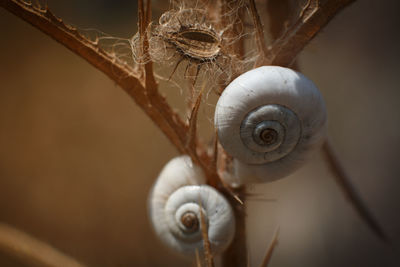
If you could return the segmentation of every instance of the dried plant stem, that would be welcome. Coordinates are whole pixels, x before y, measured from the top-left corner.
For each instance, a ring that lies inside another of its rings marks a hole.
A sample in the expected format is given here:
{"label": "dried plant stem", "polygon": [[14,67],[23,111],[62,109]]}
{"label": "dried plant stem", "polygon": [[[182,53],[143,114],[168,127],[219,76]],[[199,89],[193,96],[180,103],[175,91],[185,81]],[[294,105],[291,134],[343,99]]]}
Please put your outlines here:
{"label": "dried plant stem", "polygon": [[384,241],[388,243],[388,239],[384,232],[378,223],[363,203],[357,192],[351,184],[351,180],[349,176],[343,167],[333,148],[331,143],[328,139],[323,145],[322,150],[327,163],[334,177],[336,182],[345,196],[358,214],[367,224],[372,231],[380,238]]}
{"label": "dried plant stem", "polygon": [[66,267],[83,267],[83,265],[72,258],[66,255],[47,244],[30,236],[29,235],[6,224],[0,223],[0,250],[18,259],[22,262],[30,266],[57,267],[61,266]]}
{"label": "dried plant stem", "polygon": [[303,49],[318,33],[335,15],[347,6],[354,2],[356,0],[328,0],[321,2],[318,0],[310,0],[303,9],[298,18],[280,38],[275,41],[269,49],[268,54],[264,61],[265,65],[291,66],[297,56]]}
{"label": "dried plant stem", "polygon": [[[60,19],[55,17],[48,9],[42,10],[20,0],[0,0],[0,5],[12,13],[21,18],[62,44],[100,70],[119,85],[154,122],[181,153],[189,155],[194,161],[202,167],[210,181],[214,183],[219,180],[216,168],[215,157],[206,153],[205,146],[194,136],[195,128],[195,116],[191,119],[190,124],[185,122],[171,108],[164,97],[159,94],[151,62],[134,69],[99,47],[97,41],[91,41],[83,36],[74,28],[67,25]],[[310,0],[291,27],[267,49],[263,41],[263,32],[254,1],[250,0],[253,18],[257,30],[259,51],[263,51],[265,57],[262,63],[268,65],[290,66],[301,51],[316,34],[341,10],[355,0],[326,0],[321,5],[319,0]],[[236,223],[236,234],[233,242],[228,250],[223,256],[223,266],[246,266],[248,262],[246,243],[245,222],[245,206],[233,198],[229,198],[235,211]],[[139,31],[144,55],[148,53],[149,43],[145,32],[151,18],[151,1],[147,0],[145,9],[143,0],[139,0]],[[359,204],[358,211],[369,223],[372,228],[383,237],[383,233],[364,207]],[[337,169],[338,163],[330,153],[331,149],[325,145],[324,150],[335,174],[340,178],[347,177]],[[345,179],[342,182],[349,192],[349,198],[355,203],[361,203],[353,193]],[[240,56],[244,54],[243,47],[243,40],[237,46],[231,48]],[[236,192],[241,200],[245,201],[245,187]],[[222,13],[226,8],[226,0],[219,0],[218,5]],[[233,34],[240,32],[240,28],[234,28]],[[221,24],[225,23],[222,19]]]}
{"label": "dried plant stem", "polygon": [[249,0],[249,4],[252,17],[253,21],[256,31],[256,41],[259,57],[254,67],[257,67],[262,65],[263,61],[267,54],[267,49],[265,43],[264,36],[264,32],[263,28],[259,15],[257,11],[256,5],[254,0]]}
{"label": "dried plant stem", "polygon": [[208,230],[207,226],[202,209],[201,202],[199,199],[200,212],[200,216],[201,230],[203,242],[204,252],[205,259],[206,265],[208,267],[214,267],[214,261],[213,256],[211,250],[211,245],[208,236]]}
{"label": "dried plant stem", "polygon": [[[54,16],[49,9],[42,10],[33,6],[29,3],[17,0],[0,0],[0,5],[12,13],[31,24],[43,32],[62,44],[100,70],[119,85],[152,120],[162,131],[180,152],[191,156],[204,170],[208,176],[216,176],[215,171],[207,167],[211,159],[204,151],[204,146],[201,142],[197,141],[197,151],[200,155],[197,160],[196,151],[188,150],[186,145],[188,136],[188,126],[170,106],[166,101],[164,97],[160,95],[156,89],[156,85],[151,69],[151,65],[146,65],[146,76],[145,81],[141,73],[133,69],[124,62],[120,61],[99,47],[96,41],[92,41],[83,36],[74,28],[65,24],[62,20]],[[148,11],[147,15],[141,15],[144,22],[140,25],[145,25],[146,17],[150,15]]]}
{"label": "dried plant stem", "polygon": [[[143,0],[139,0],[138,3],[139,32],[143,49],[143,53],[147,59],[149,52],[149,42],[148,37],[146,33],[146,29],[151,21],[151,0],[146,0],[146,10],[143,4]],[[153,71],[152,61],[148,61],[144,66],[145,78],[145,88],[149,103],[150,102],[157,108],[158,106],[155,100],[159,98],[158,85],[155,79]]]}
{"label": "dried plant stem", "polygon": [[271,36],[273,41],[279,38],[280,35],[287,29],[287,25],[289,20],[290,12],[290,0],[265,0],[267,9],[268,17],[268,26],[269,24],[268,31]]}
{"label": "dried plant stem", "polygon": [[[267,0],[267,7],[269,22],[269,31],[273,41],[279,38],[282,33],[286,32],[290,23],[290,17],[291,13],[290,12],[294,9],[292,1],[288,0]],[[299,70],[298,65],[296,59],[290,65],[291,68],[295,70]]]}
{"label": "dried plant stem", "polygon": [[[155,108],[149,103],[145,93],[144,86],[138,73],[124,63],[119,61],[113,56],[100,48],[96,41],[89,40],[80,34],[75,28],[65,25],[62,20],[55,17],[48,9],[44,10],[40,10],[25,2],[14,0],[1,0],[0,5],[17,16],[25,20],[68,48],[78,55],[85,59],[95,67],[103,72],[124,89],[168,137],[171,141],[180,151],[184,151],[184,143],[186,126],[177,115],[170,108],[166,108],[167,104],[160,96],[159,110]],[[160,109],[165,109],[161,115]]]}
{"label": "dried plant stem", "polygon": [[198,112],[200,107],[204,86],[203,88],[199,93],[196,99],[195,103],[193,103],[192,108],[189,119],[189,125],[188,138],[187,145],[188,149],[195,151],[196,151],[196,146],[197,146],[196,142],[197,138],[197,120]]}

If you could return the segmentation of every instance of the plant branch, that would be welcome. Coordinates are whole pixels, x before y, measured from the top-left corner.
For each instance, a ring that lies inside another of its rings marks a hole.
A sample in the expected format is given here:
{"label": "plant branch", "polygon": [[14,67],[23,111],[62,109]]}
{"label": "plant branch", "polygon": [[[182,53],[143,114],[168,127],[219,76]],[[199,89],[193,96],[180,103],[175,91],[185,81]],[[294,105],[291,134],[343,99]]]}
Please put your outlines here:
{"label": "plant branch", "polygon": [[297,19],[281,37],[275,41],[269,49],[268,54],[264,61],[265,65],[291,66],[297,56],[304,48],[322,29],[336,14],[356,0],[327,0],[320,4],[320,0],[309,0]]}
{"label": "plant branch", "polygon": [[259,57],[254,67],[258,67],[262,65],[262,61],[266,56],[268,52],[266,48],[264,36],[264,32],[260,17],[257,11],[257,8],[254,0],[249,0],[249,3],[251,14],[256,31],[256,41],[258,52]]}
{"label": "plant branch", "polygon": [[279,38],[282,33],[286,30],[289,22],[290,12],[291,8],[290,1],[286,0],[266,0],[266,5],[268,16],[268,26],[269,24],[268,31],[271,36],[273,41]]}
{"label": "plant branch", "polygon": [[[76,28],[67,25],[60,19],[54,16],[48,8],[43,10],[33,7],[31,4],[16,0],[0,0],[0,5],[18,17],[26,21],[68,48],[75,53],[86,60],[96,68],[103,72],[129,94],[134,100],[143,110],[160,128],[164,133],[178,149],[180,152],[184,151],[184,142],[182,142],[185,138],[186,126],[177,115],[170,109],[165,109],[162,114],[150,104],[146,96],[143,83],[140,79],[140,75],[125,63],[120,61],[99,47],[97,41],[92,41],[81,35]],[[173,125],[165,118],[173,118]]]}
{"label": "plant branch", "polygon": [[18,259],[24,263],[30,266],[56,267],[60,266],[67,267],[84,267],[81,263],[54,248],[39,240],[23,232],[3,223],[0,223],[0,250]]}
{"label": "plant branch", "polygon": [[[320,5],[318,0],[308,0],[306,4],[301,11],[298,19],[291,28],[288,29],[274,44],[270,49],[271,53],[267,59],[269,64],[286,66],[293,65],[296,56],[304,47],[333,17],[336,14],[345,7],[355,1],[353,0],[327,0],[324,4]],[[344,169],[334,151],[332,144],[327,140],[324,144],[322,149],[327,163],[332,171],[336,182],[345,196],[359,215],[366,223],[371,230],[383,241],[388,242],[386,235],[380,226],[363,203],[363,202],[350,182],[350,178]],[[277,0],[268,0],[268,10],[273,22],[270,30],[274,38],[282,29],[283,21],[278,25],[276,19],[286,17],[289,9],[289,5]],[[274,22],[274,15],[276,18]]]}
{"label": "plant branch", "polygon": [[[148,36],[146,32],[146,28],[147,28],[151,20],[151,0],[146,0],[146,10],[143,4],[143,0],[139,0],[138,3],[139,33],[141,41],[141,44],[145,58],[149,58],[149,43]],[[153,71],[152,61],[150,60],[144,65],[145,77],[145,87],[147,95],[149,101],[156,105],[158,108],[157,102],[161,103],[159,97],[158,89],[158,85],[155,79]],[[153,100],[157,99],[157,101]]]}
{"label": "plant branch", "polygon": [[197,143],[196,145],[197,135],[197,119],[200,106],[202,98],[204,86],[203,89],[200,91],[192,108],[189,119],[189,127],[187,144],[188,149],[193,150],[191,151],[196,151]]}
{"label": "plant branch", "polygon": [[326,140],[322,148],[323,153],[327,163],[333,175],[336,182],[339,186],[342,192],[358,214],[366,223],[373,232],[381,239],[385,242],[389,242],[387,237],[379,224],[372,215],[364,204],[362,200],[355,189],[352,185],[350,181],[351,180],[349,176],[340,162],[336,154],[330,141]]}
{"label": "plant branch", "polygon": [[[54,39],[78,55],[86,60],[96,68],[104,73],[124,90],[161,130],[174,145],[180,153],[187,154],[205,170],[207,176],[216,176],[207,166],[207,163],[211,161],[210,157],[204,152],[204,146],[201,142],[197,141],[197,149],[202,155],[199,161],[196,156],[196,151],[192,151],[187,149],[188,126],[168,104],[165,98],[159,94],[156,88],[157,85],[151,70],[151,64],[146,64],[145,69],[146,77],[143,77],[142,72],[134,69],[99,47],[98,42],[90,40],[80,34],[77,29],[65,24],[62,20],[54,16],[51,11],[47,8],[43,10],[20,0],[0,0],[0,5],[18,17],[26,21]],[[146,15],[143,8],[141,28],[144,32],[147,19],[151,13],[148,11]],[[147,6],[150,7],[149,1]]]}
{"label": "plant branch", "polygon": [[211,250],[211,246],[208,235],[208,230],[207,226],[202,209],[201,201],[199,200],[200,211],[200,215],[201,231],[203,242],[204,253],[206,265],[208,267],[214,267],[214,261],[213,256]]}

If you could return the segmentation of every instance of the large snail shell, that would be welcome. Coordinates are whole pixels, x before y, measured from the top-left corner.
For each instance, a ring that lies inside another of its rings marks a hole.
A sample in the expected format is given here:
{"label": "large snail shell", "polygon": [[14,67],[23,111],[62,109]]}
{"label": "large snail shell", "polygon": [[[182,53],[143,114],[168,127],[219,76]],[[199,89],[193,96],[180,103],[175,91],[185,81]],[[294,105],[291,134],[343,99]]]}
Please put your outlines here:
{"label": "large snail shell", "polygon": [[200,213],[201,211],[208,231],[208,237],[211,247],[211,252],[216,255],[220,253],[228,247],[233,238],[235,230],[235,223],[232,209],[229,203],[220,193],[210,186],[204,185],[200,185],[205,183],[205,177],[201,168],[193,164],[191,160],[188,156],[182,156],[173,159],[163,168],[154,186],[149,200],[150,210],[150,216],[152,223],[157,235],[169,246],[185,255],[194,256],[196,249],[203,252],[203,242],[201,228],[201,220]]}
{"label": "large snail shell", "polygon": [[289,174],[299,167],[311,150],[320,144],[325,134],[326,122],[326,108],[322,97],[316,86],[307,78],[303,75],[290,69],[276,66],[264,66],[244,73],[229,84],[220,97],[217,104],[215,114],[215,124],[220,142],[228,154],[234,157],[234,176],[240,179],[256,182],[263,182],[276,180]]}

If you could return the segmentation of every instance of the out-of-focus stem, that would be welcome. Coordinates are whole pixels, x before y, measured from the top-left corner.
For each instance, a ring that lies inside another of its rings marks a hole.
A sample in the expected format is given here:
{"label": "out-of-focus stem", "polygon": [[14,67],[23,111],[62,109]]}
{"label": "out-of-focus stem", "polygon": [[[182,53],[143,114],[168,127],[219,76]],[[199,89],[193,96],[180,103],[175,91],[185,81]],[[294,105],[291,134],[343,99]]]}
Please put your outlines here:
{"label": "out-of-focus stem", "polygon": [[339,186],[342,192],[347,199],[361,218],[363,220],[364,220],[371,230],[381,239],[386,242],[388,242],[388,239],[381,227],[364,204],[362,200],[355,189],[351,183],[351,179],[345,170],[336,154],[332,145],[330,141],[326,140],[322,148],[323,153],[326,161],[331,171],[336,182]]}
{"label": "out-of-focus stem", "polygon": [[47,244],[29,235],[6,224],[0,223],[0,250],[30,266],[53,267],[83,267],[83,265],[77,261]]}

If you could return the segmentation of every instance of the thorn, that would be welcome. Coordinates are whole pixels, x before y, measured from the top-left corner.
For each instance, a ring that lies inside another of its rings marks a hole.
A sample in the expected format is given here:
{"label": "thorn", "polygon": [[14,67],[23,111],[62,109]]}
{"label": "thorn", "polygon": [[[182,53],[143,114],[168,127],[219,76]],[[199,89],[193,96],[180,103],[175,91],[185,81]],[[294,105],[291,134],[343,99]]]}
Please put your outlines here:
{"label": "thorn", "polygon": [[197,77],[198,77],[201,66],[201,64],[199,64],[198,63],[197,68],[194,80],[193,81],[192,85],[194,88],[195,82],[196,84]]}
{"label": "thorn", "polygon": [[222,185],[232,198],[233,197],[240,205],[244,205],[244,202],[240,199],[239,195],[235,193],[229,185],[219,176],[218,176],[220,181]]}
{"label": "thorn", "polygon": [[275,231],[273,237],[269,246],[266,252],[265,256],[261,265],[259,266],[262,267],[267,267],[270,262],[270,261],[272,257],[273,252],[275,248],[278,243],[278,239],[280,227],[278,226]]}
{"label": "thorn", "polygon": [[181,57],[175,66],[167,81],[170,81],[173,75],[177,69],[179,64],[184,60],[184,57]]}
{"label": "thorn", "polygon": [[184,78],[188,79],[186,78],[188,78],[187,74],[188,70],[191,65],[191,61],[189,59],[188,65],[186,67],[184,74]]}

